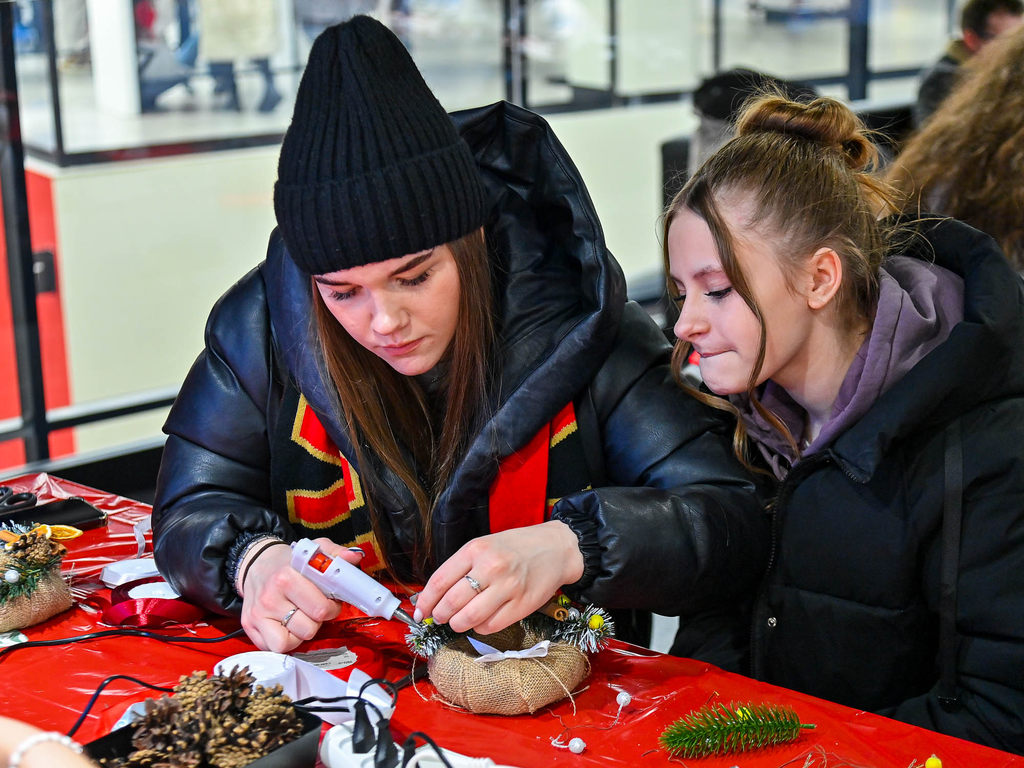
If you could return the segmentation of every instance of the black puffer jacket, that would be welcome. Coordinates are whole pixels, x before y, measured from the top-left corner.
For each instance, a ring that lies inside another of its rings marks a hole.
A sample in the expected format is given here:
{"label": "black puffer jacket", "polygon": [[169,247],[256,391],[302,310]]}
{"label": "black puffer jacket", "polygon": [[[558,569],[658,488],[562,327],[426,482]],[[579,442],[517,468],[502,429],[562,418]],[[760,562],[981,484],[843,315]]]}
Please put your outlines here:
{"label": "black puffer jacket", "polygon": [[[471,446],[438,504],[432,533],[440,560],[452,555],[464,542],[489,532],[487,498],[500,459],[522,447],[572,399],[594,489],[562,498],[552,513],[584,534],[585,575],[576,588],[583,598],[610,607],[634,607],[666,613],[692,612],[751,590],[766,563],[768,528],[753,481],[731,455],[731,430],[717,415],[681,392],[672,381],[668,365],[669,348],[657,328],[637,305],[625,303],[622,273],[607,251],[596,214],[574,166],[541,117],[504,103],[455,115],[457,126],[477,159],[495,207],[486,233],[496,255],[503,366],[493,418]],[[272,508],[269,477],[274,459],[269,447],[287,378],[303,393],[343,455],[354,458],[349,436],[319,374],[310,333],[310,285],[274,234],[266,261],[232,288],[214,308],[207,328],[206,346],[187,378],[164,429],[168,434],[154,512],[155,551],[159,568],[182,594],[218,612],[239,612],[241,604],[225,574],[225,559],[232,543],[243,532],[268,531],[291,540],[286,511]],[[408,552],[416,523],[405,511],[415,508],[409,491],[386,472],[370,492],[387,517],[390,552]]]}
{"label": "black puffer jacket", "polygon": [[[989,237],[958,222],[946,220],[915,241],[913,254],[953,271],[965,280],[964,318],[949,335],[875,402],[867,414],[826,448],[798,462],[781,485],[774,511],[772,562],[754,613],[752,656],[756,678],[1009,751],[1024,752],[1024,313],[1024,286]],[[943,521],[945,426],[958,418],[962,429],[962,525],[956,627],[959,644],[956,663],[960,711],[944,712],[937,699],[940,538]]]}

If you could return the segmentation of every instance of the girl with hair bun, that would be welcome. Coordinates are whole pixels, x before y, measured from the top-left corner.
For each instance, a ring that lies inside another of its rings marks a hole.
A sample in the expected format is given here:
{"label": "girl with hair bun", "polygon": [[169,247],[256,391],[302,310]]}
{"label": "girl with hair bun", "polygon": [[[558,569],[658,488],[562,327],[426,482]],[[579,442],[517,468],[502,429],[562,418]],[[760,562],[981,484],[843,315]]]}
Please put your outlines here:
{"label": "girl with hair bun", "polygon": [[836,100],[822,98],[803,106],[769,94],[748,105],[738,122],[738,135],[704,163],[671,203],[664,221],[664,251],[670,289],[680,307],[674,370],[696,349],[705,388],[696,397],[735,416],[734,450],[741,460],[774,478],[772,553],[752,614],[751,674],[758,679],[1010,751],[1024,752],[1024,524],[1024,287],[991,238],[953,219],[911,223],[885,215],[895,208],[887,187],[872,174],[876,151],[854,113]]}

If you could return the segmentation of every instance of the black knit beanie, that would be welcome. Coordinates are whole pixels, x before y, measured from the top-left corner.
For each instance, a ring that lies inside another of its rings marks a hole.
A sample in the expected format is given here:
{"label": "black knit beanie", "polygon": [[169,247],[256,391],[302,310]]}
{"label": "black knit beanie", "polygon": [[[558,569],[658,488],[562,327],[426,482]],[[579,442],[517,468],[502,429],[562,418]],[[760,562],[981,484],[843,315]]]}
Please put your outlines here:
{"label": "black knit beanie", "polygon": [[371,17],[359,16],[324,31],[314,42],[298,91],[292,122],[283,141],[274,198],[276,217],[291,257],[302,270],[315,276],[415,253],[460,238],[483,225],[487,211],[482,180],[467,144],[460,138],[450,118],[429,89],[404,46],[392,32]]}

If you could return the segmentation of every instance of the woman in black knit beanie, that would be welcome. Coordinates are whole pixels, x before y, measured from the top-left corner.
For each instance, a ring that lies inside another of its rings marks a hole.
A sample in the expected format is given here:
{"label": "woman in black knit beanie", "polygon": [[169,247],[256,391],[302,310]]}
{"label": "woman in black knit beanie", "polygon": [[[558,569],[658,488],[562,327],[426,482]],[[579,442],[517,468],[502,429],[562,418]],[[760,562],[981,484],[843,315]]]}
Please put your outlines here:
{"label": "woman in black knit beanie", "polygon": [[449,117],[435,99],[399,39],[372,18],[358,17],[326,30],[314,44],[282,149],[274,201],[278,222],[265,260],[219,300],[208,323],[206,347],[189,374],[164,429],[168,434],[154,512],[155,551],[160,570],[185,597],[222,613],[241,613],[243,625],[258,646],[282,652],[309,638],[340,609],[289,566],[289,549],[277,543],[316,536],[327,551],[404,584],[426,583],[416,611],[460,630],[497,631],[545,604],[557,590],[607,607],[687,614],[730,606],[751,587],[764,566],[766,531],[755,482],[732,455],[729,428],[714,411],[682,394],[671,380],[669,345],[643,310],[625,300],[624,282],[578,172],[542,118],[504,102]]}

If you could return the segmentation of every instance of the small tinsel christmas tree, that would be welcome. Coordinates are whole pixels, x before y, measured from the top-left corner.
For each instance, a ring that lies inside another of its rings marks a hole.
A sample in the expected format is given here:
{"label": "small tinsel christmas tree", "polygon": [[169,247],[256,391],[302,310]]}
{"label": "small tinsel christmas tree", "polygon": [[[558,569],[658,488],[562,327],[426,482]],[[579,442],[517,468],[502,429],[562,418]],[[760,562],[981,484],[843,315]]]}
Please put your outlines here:
{"label": "small tinsel christmas tree", "polygon": [[[595,653],[603,648],[614,634],[614,622],[604,610],[593,605],[570,607],[568,617],[562,622],[541,613],[535,613],[523,619],[521,623],[532,635],[548,638],[552,641],[570,644],[589,654]],[[422,658],[429,658],[440,649],[454,642],[469,633],[455,633],[448,625],[438,624],[428,617],[419,625],[410,629],[406,642],[411,651]]]}
{"label": "small tinsel christmas tree", "polygon": [[407,645],[414,654],[422,658],[430,658],[440,649],[454,642],[460,637],[464,636],[464,633],[456,633],[446,624],[440,624],[427,617],[417,626],[411,628],[406,640]]}
{"label": "small tinsel christmas tree", "polygon": [[581,608],[571,607],[565,621],[557,622],[552,636],[555,641],[571,644],[588,654],[596,653],[604,647],[609,639],[614,636],[614,623],[610,616],[602,609],[593,605],[588,605]]}
{"label": "small tinsel christmas tree", "polygon": [[204,671],[180,678],[172,696],[146,702],[144,715],[136,721],[132,742],[134,750],[128,757],[102,760],[101,764],[110,768],[237,768],[248,765],[301,735],[302,723],[290,701],[279,685],[269,689],[260,686],[252,687],[254,679],[246,668],[235,668],[230,674],[209,676]]}
{"label": "small tinsel christmas tree", "polygon": [[804,729],[814,729],[815,725],[801,723],[795,711],[787,707],[765,704],[726,705],[712,704],[694,711],[673,723],[661,734],[660,743],[673,757],[690,758],[736,753],[796,740]]}

